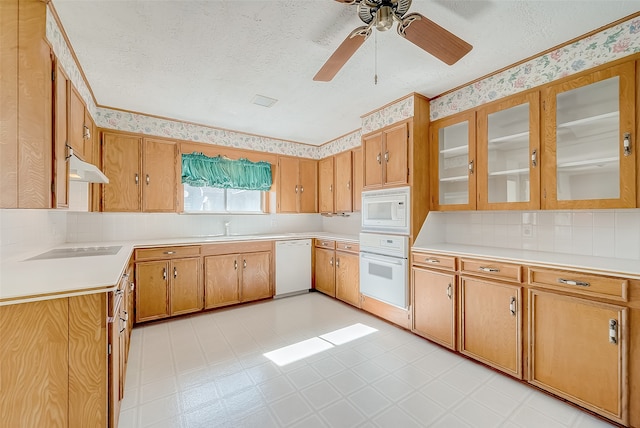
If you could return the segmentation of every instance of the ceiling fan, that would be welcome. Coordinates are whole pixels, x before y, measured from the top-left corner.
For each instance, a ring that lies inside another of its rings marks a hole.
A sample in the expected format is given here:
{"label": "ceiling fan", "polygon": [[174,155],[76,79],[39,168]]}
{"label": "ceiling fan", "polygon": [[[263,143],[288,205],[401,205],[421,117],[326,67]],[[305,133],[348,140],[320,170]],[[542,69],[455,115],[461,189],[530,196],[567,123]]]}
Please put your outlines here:
{"label": "ceiling fan", "polygon": [[334,0],[340,3],[351,5],[357,5],[357,12],[359,17],[366,25],[359,27],[352,31],[313,78],[314,81],[330,81],[351,57],[370,35],[374,27],[380,31],[385,31],[391,28],[395,21],[399,22],[397,30],[400,35],[448,65],[452,65],[464,56],[471,50],[472,46],[452,33],[418,13],[406,14],[413,0]]}

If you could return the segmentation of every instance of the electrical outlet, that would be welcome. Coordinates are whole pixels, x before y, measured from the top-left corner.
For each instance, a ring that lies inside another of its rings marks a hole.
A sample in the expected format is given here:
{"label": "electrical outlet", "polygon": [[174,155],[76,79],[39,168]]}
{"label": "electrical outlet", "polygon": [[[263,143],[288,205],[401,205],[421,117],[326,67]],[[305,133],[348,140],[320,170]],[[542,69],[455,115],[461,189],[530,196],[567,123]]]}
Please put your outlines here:
{"label": "electrical outlet", "polygon": [[532,225],[526,224],[522,226],[522,236],[527,237],[531,237],[532,235]]}

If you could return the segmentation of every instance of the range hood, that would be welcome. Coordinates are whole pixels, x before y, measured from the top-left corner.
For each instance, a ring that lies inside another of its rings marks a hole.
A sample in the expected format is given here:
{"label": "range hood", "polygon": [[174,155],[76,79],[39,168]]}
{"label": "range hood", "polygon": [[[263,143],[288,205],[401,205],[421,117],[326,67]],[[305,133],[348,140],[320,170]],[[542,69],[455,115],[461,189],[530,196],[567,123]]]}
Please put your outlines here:
{"label": "range hood", "polygon": [[69,149],[70,155],[68,159],[69,165],[69,180],[96,183],[101,183],[108,184],[109,180],[96,166],[83,161],[76,156],[71,149]]}

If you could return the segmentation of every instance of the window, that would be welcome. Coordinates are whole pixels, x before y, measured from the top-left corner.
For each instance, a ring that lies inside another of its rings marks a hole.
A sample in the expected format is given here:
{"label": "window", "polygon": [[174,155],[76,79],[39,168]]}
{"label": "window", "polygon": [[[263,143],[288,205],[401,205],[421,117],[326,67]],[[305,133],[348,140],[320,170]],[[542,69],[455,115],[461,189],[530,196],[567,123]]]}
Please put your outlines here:
{"label": "window", "polygon": [[230,213],[264,213],[264,196],[265,192],[257,190],[229,189],[225,189],[212,187],[196,187],[184,183],[184,212],[191,212]]}

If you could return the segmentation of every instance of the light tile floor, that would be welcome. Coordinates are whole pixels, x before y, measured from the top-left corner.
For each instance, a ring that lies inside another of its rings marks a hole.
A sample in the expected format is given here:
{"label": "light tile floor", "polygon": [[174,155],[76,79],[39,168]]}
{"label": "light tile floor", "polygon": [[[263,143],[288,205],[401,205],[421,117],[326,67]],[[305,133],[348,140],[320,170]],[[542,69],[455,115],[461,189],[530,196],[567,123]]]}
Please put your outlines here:
{"label": "light tile floor", "polygon": [[[398,428],[421,427],[545,427],[606,427],[610,425],[575,408],[439,347],[419,337],[317,292],[206,313],[138,327],[133,331],[119,428],[144,427],[190,428],[195,427],[387,427]],[[282,367],[265,358],[264,353],[355,324],[360,323],[378,330],[373,333]]]}

